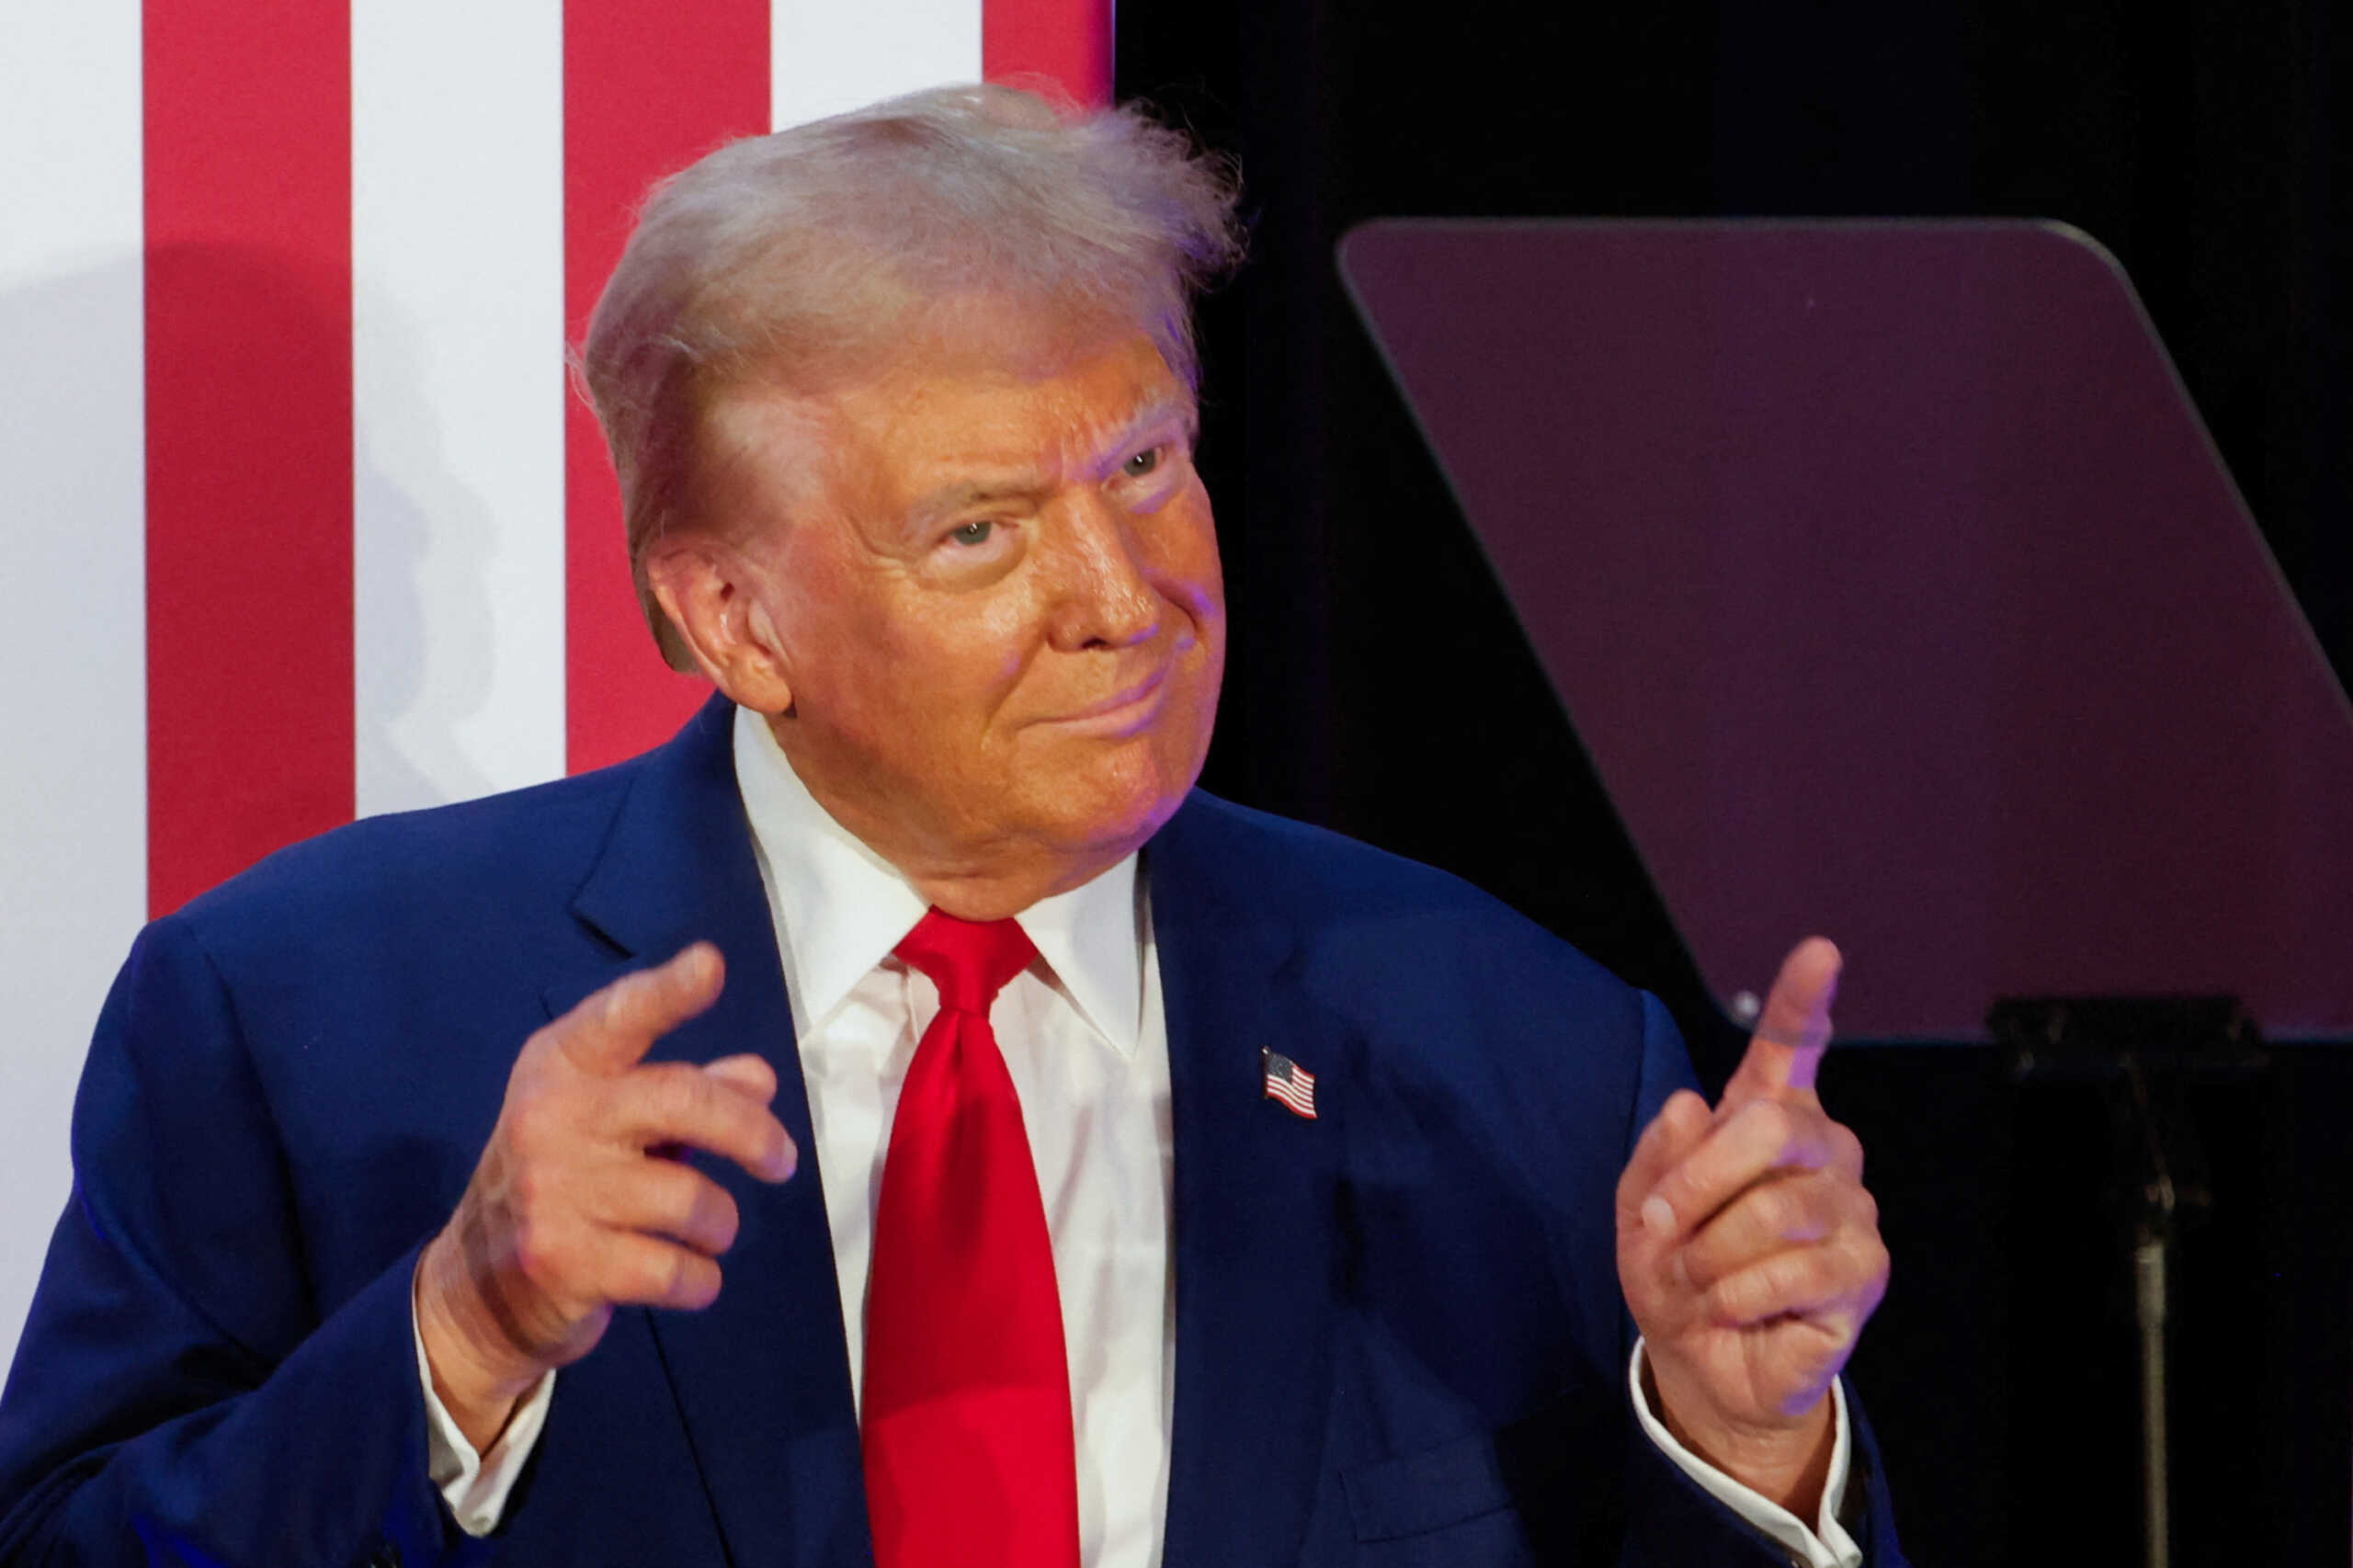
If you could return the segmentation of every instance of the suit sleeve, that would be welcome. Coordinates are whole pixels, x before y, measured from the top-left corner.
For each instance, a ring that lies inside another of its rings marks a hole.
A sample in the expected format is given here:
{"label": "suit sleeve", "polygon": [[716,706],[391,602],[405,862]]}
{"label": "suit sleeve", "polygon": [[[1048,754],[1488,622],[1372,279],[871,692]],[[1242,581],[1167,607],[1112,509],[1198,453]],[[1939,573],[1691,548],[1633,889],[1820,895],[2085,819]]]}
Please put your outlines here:
{"label": "suit sleeve", "polygon": [[[1628,1422],[1627,1522],[1621,1562],[1627,1568],[1711,1563],[1786,1566],[1788,1554],[1687,1474],[1643,1432],[1630,1407]],[[1847,1408],[1854,1420],[1840,1522],[1862,1547],[1865,1568],[1904,1568],[1874,1441],[1859,1403],[1848,1391]],[[1631,1157],[1634,1142],[1677,1089],[1699,1087],[1687,1051],[1672,1019],[1654,997],[1643,994],[1643,1063],[1620,1163]],[[1631,1357],[1634,1333],[1630,1318],[1624,1324],[1621,1358]]]}
{"label": "suit sleeve", "polygon": [[417,1568],[465,1553],[427,1476],[425,1417],[413,1352],[410,1298],[414,1249],[344,1301],[315,1300],[282,1150],[228,989],[186,922],[171,916],[142,934],[105,1006],[77,1095],[72,1137],[74,1179],[0,1405],[0,1565],[188,1564],[188,1568]]}

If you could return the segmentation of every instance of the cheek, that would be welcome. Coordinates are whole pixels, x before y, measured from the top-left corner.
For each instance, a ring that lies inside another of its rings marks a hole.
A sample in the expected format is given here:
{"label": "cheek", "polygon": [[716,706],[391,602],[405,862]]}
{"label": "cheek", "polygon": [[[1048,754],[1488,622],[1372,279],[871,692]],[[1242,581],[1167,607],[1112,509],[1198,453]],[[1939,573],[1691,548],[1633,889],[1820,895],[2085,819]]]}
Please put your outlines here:
{"label": "cheek", "polygon": [[968,620],[954,625],[938,617],[926,631],[937,645],[936,659],[944,673],[993,711],[1030,666],[1043,640],[1042,628],[1048,609],[1026,593],[995,595]]}
{"label": "cheek", "polygon": [[1006,727],[1001,719],[1021,706],[1009,701],[1020,688],[1032,661],[1034,613],[1018,600],[1007,599],[980,607],[904,606],[856,654],[853,678],[864,691],[863,717],[869,744],[880,753],[901,756],[905,770],[943,781],[959,778],[971,785],[1018,765],[1020,729]]}
{"label": "cheek", "polygon": [[847,737],[858,749],[878,757],[906,753],[924,729],[916,718],[934,696],[937,683],[905,676],[918,652],[909,647],[909,630],[893,616],[888,596],[869,574],[826,551],[812,550],[790,562],[770,601],[797,710],[818,726]]}
{"label": "cheek", "polygon": [[1223,618],[1222,569],[1213,518],[1205,491],[1196,475],[1188,494],[1171,506],[1166,526],[1155,532],[1161,548],[1152,568],[1163,596],[1182,607],[1206,631],[1222,625]]}

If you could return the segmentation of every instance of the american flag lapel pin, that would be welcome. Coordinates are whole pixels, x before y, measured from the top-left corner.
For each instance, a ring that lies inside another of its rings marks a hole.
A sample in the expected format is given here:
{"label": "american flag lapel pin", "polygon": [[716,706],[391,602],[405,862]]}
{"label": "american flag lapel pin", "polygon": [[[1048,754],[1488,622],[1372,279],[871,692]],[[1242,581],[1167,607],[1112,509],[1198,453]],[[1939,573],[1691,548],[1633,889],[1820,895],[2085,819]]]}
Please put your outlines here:
{"label": "american flag lapel pin", "polygon": [[1314,1098],[1314,1076],[1285,1055],[1268,1049],[1262,1049],[1264,1097],[1276,1099],[1300,1118],[1316,1119]]}

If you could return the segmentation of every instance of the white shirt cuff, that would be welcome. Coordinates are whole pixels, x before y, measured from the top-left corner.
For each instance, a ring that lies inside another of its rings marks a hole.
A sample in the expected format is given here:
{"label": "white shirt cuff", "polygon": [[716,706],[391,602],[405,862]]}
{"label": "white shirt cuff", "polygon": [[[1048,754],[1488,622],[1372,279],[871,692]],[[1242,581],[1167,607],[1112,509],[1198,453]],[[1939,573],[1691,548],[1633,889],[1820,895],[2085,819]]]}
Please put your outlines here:
{"label": "white shirt cuff", "polygon": [[412,1325],[418,1370],[423,1387],[427,1426],[429,1479],[438,1488],[455,1522],[470,1537],[486,1536],[500,1523],[509,1494],[529,1459],[543,1425],[551,1398],[553,1372],[544,1373],[518,1405],[487,1454],[478,1454],[438,1398],[413,1306]]}
{"label": "white shirt cuff", "polygon": [[1629,1364],[1630,1391],[1636,1417],[1652,1442],[1690,1479],[1754,1528],[1790,1551],[1793,1562],[1803,1568],[1859,1568],[1863,1552],[1837,1519],[1849,1468],[1850,1427],[1841,1380],[1835,1380],[1831,1392],[1835,1436],[1830,1463],[1814,1528],[1811,1529],[1793,1514],[1705,1462],[1677,1441],[1652,1410],[1643,1384],[1644,1345],[1638,1339]]}

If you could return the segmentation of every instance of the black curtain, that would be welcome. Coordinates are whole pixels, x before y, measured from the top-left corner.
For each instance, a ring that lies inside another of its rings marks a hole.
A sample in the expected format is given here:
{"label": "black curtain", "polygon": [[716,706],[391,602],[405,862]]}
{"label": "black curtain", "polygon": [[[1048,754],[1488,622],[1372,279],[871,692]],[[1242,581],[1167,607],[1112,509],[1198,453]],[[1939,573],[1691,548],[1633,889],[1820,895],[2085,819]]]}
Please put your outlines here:
{"label": "black curtain", "polygon": [[[1240,161],[1254,242],[1248,268],[1205,307],[1205,472],[1219,506],[1233,619],[1232,658],[1209,787],[1459,871],[1663,996],[1682,1022],[1704,1076],[1726,1073],[1742,1043],[1709,1000],[1463,523],[1336,283],[1332,246],[1350,223],[1377,215],[2002,215],[2065,219],[2106,243],[2130,271],[2341,678],[2353,652],[2353,20],[2321,0],[2246,0],[2185,12],[2112,1],[2052,7],[2011,0],[1589,7],[1472,0],[1408,8],[1391,0],[1125,0],[1119,9],[1118,85]],[[2108,1186],[2109,1125],[2097,1093],[2019,1086],[1989,1048],[1834,1051],[1824,1096],[1865,1137],[1896,1264],[1893,1290],[1851,1371],[1883,1439],[1909,1545],[1923,1563],[2139,1561],[2136,1385],[2120,1205]],[[2197,1089],[2189,1107],[2212,1171],[2212,1216],[2183,1240],[2175,1312],[2177,1551],[2182,1562],[2344,1562],[2353,1461],[2353,1155],[2336,1124],[2353,1098],[2353,1051],[2281,1051],[2260,1078]]]}

